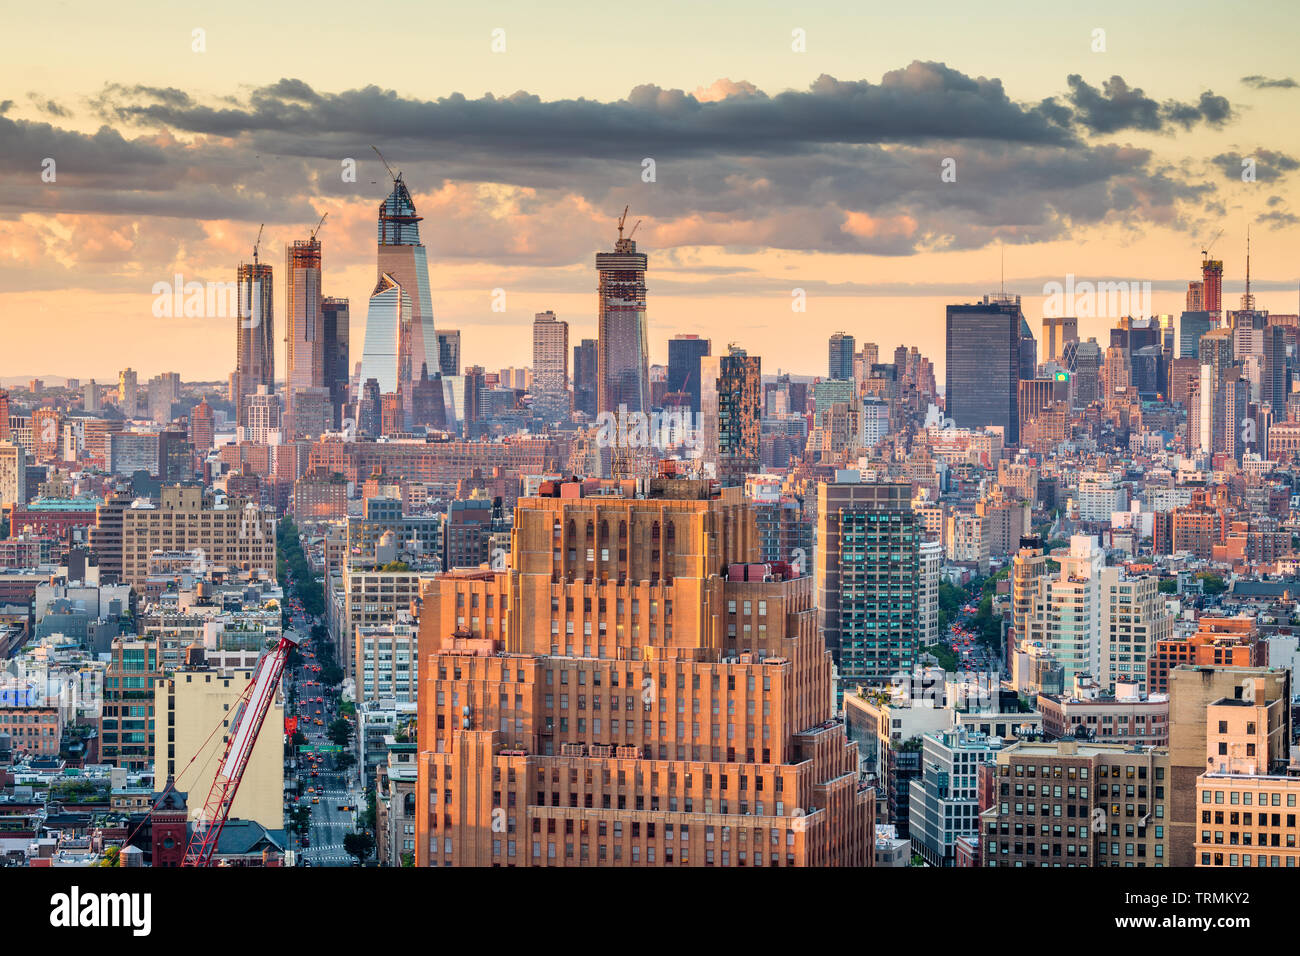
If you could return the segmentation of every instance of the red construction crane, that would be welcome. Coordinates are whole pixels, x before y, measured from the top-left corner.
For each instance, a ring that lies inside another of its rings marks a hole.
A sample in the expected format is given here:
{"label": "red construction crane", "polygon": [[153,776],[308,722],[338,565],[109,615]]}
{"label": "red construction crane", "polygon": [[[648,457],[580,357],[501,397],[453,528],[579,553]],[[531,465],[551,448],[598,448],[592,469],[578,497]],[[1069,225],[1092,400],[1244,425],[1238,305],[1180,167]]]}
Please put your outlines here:
{"label": "red construction crane", "polygon": [[236,704],[235,714],[222,758],[201,815],[195,822],[182,864],[186,867],[209,867],[221,832],[227,820],[250,756],[277,688],[289,654],[297,645],[297,641],[285,634],[274,649],[260,658],[249,684]]}

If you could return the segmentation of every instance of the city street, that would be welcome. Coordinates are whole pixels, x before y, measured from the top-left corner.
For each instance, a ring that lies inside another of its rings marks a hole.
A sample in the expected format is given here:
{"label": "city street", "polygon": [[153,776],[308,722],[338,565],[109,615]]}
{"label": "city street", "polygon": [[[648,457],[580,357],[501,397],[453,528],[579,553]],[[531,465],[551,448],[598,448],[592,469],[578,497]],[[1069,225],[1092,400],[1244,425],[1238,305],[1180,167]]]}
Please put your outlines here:
{"label": "city street", "polygon": [[[320,750],[296,753],[293,761],[297,769],[297,803],[310,809],[311,815],[306,848],[301,845],[296,834],[291,838],[301,864],[313,866],[351,866],[355,860],[344,849],[344,835],[356,832],[365,799],[353,770],[342,773],[335,771],[335,748],[327,733],[330,722],[338,716],[338,688],[325,686],[320,681],[319,664],[310,634],[313,621],[295,609],[292,629],[300,642],[301,664],[286,673],[286,694],[293,698],[295,705],[285,716],[298,718],[298,729],[307,739],[306,746]],[[293,802],[286,802],[286,826],[289,821],[288,814]],[[295,793],[286,785],[286,793]]]}

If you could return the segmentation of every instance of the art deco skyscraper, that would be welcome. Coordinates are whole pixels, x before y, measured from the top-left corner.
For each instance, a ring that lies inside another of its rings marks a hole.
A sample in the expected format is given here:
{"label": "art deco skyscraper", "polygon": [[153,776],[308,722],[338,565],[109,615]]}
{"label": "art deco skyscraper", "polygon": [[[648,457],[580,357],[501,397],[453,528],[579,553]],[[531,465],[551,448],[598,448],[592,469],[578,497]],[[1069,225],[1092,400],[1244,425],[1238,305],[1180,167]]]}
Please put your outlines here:
{"label": "art deco skyscraper", "polygon": [[431,371],[441,369],[438,340],[435,333],[425,246],[420,241],[418,222],[423,218],[417,215],[413,201],[400,173],[397,173],[392,191],[379,208],[378,228],[377,278],[381,286],[386,275],[400,286],[410,298],[409,325],[399,342],[396,388],[384,387],[385,391],[402,391],[408,417],[412,409],[413,397],[412,387],[426,365]]}
{"label": "art deco skyscraper", "polygon": [[265,386],[273,394],[275,385],[274,352],[273,290],[272,269],[271,265],[258,263],[255,255],[253,263],[240,263],[237,269],[238,313],[236,320],[237,347],[235,399],[237,403],[238,424],[247,425],[247,398],[257,393],[259,386]]}
{"label": "art deco skyscraper", "polygon": [[613,252],[596,254],[596,266],[599,274],[598,295],[597,412],[617,412],[624,405],[627,411],[650,413],[645,275],[648,262],[646,254],[636,252],[635,240],[623,237],[625,216],[619,220],[619,236]]}

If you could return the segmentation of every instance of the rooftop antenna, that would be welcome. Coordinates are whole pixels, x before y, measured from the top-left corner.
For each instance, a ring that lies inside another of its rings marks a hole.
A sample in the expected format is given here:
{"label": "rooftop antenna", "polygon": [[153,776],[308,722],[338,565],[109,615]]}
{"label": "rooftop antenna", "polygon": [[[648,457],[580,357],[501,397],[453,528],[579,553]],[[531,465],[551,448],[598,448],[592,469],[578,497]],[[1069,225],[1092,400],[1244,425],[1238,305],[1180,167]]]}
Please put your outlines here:
{"label": "rooftop antenna", "polygon": [[401,171],[395,172],[391,166],[383,156],[381,152],[372,143],[371,147],[375,152],[385,166],[390,176],[393,180],[395,185],[401,178]]}
{"label": "rooftop antenna", "polygon": [[1246,282],[1245,289],[1245,293],[1242,298],[1242,309],[1248,311],[1254,311],[1255,305],[1254,298],[1250,290],[1250,258],[1251,254],[1250,243],[1250,227],[1248,223],[1247,232]]}
{"label": "rooftop antenna", "polygon": [[1000,269],[1001,275],[1000,281],[1001,285],[1001,295],[1005,298],[1005,249],[1003,241],[1000,238],[999,243],[1000,247],[1001,267]]}

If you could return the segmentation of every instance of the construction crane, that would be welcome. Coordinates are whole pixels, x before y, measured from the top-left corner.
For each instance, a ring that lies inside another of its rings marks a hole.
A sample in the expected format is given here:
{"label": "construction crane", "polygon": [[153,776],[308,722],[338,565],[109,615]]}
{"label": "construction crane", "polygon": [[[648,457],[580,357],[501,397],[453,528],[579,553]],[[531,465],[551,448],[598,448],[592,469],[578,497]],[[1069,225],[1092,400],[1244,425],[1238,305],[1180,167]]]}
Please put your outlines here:
{"label": "construction crane", "polygon": [[618,224],[619,240],[623,240],[623,232],[626,218],[630,207],[625,205],[622,215],[619,217]]}
{"label": "construction crane", "polygon": [[637,229],[643,220],[638,219],[628,234],[627,238],[631,240]]}
{"label": "construction crane", "polygon": [[375,152],[385,166],[390,176],[396,184],[401,179],[401,172],[395,172],[391,166],[382,155],[382,153],[372,143],[371,147]]}
{"label": "construction crane", "polygon": [[1203,260],[1208,260],[1209,251],[1217,240],[1222,235],[1224,230],[1221,228],[1205,247],[1201,250],[1202,252]]}
{"label": "construction crane", "polygon": [[183,867],[206,867],[212,865],[211,860],[228,817],[251,754],[274,696],[290,652],[296,648],[298,642],[286,633],[275,648],[260,658],[249,684],[236,703],[235,714],[222,758],[201,814],[195,822],[182,863]]}
{"label": "construction crane", "polygon": [[258,264],[258,251],[263,233],[264,229],[264,224],[259,225],[259,232],[253,247],[253,260],[255,265]]}
{"label": "construction crane", "polygon": [[321,218],[318,224],[312,231],[310,235],[311,240],[315,241],[317,233],[318,233],[328,215],[327,211]]}

